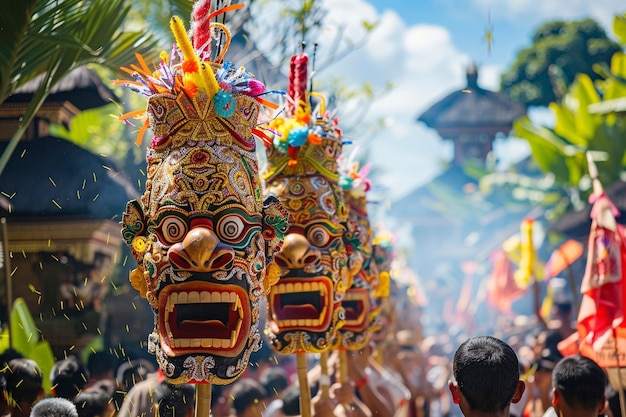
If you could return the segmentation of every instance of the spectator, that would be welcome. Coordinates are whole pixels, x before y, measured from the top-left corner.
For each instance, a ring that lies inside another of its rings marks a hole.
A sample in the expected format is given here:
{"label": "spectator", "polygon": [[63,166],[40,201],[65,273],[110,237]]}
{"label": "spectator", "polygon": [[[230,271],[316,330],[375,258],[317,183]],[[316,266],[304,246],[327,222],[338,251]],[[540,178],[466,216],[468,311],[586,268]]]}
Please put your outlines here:
{"label": "spectator", "polygon": [[22,358],[18,358],[10,361],[5,372],[6,384],[6,396],[7,402],[11,411],[11,417],[25,417],[29,416],[34,404],[43,397],[43,374],[36,362],[30,359]]}
{"label": "spectator", "polygon": [[75,405],[78,413],[78,417],[111,417],[115,415],[116,410],[112,399],[115,389],[115,388],[111,380],[103,380],[82,391],[74,398],[73,402]]}
{"label": "spectator", "polygon": [[250,378],[240,379],[234,383],[230,393],[231,400],[230,405],[231,412],[230,417],[261,417],[265,406],[264,402],[267,397],[267,393],[261,384]]}
{"label": "spectator", "polygon": [[32,409],[30,417],[79,417],[74,403],[65,398],[57,397],[52,397],[50,398],[45,398],[38,402]]}
{"label": "spectator", "polygon": [[259,381],[264,388],[268,395],[268,404],[264,414],[266,416],[270,416],[276,410],[280,409],[283,403],[281,397],[283,391],[288,387],[289,383],[287,374],[284,369],[276,367],[277,368],[267,368],[261,373]]}
{"label": "spectator", "polygon": [[605,390],[607,381],[604,371],[591,359],[578,355],[574,355],[565,358],[558,362],[553,371],[552,377],[553,393],[552,406],[543,416],[579,417],[596,417],[604,413],[606,402]]}
{"label": "spectator", "polygon": [[121,407],[117,417],[143,417],[154,416],[154,406],[158,401],[157,390],[159,385],[166,379],[160,369],[151,374],[143,381],[136,383],[128,392],[122,403]]}
{"label": "spectator", "polygon": [[89,379],[86,386],[90,386],[99,381],[104,380],[114,380],[115,376],[116,362],[116,358],[109,351],[97,351],[90,354],[87,360],[87,368],[89,375]]}
{"label": "spectator", "polygon": [[453,380],[448,383],[454,403],[458,404],[464,416],[469,417],[479,416],[486,417],[508,417],[510,405],[519,401],[523,394],[526,385],[520,380],[519,365],[517,357],[511,347],[504,342],[491,336],[477,336],[469,339],[462,343],[455,353],[453,361]]}
{"label": "spectator", "polygon": [[50,374],[51,388],[51,396],[65,398],[72,401],[77,394],[84,388],[89,378],[89,373],[86,367],[78,357],[74,356],[68,356],[67,358],[57,361],[53,367]]}
{"label": "spectator", "polygon": [[160,417],[193,417],[195,412],[195,387],[191,384],[174,385],[164,381],[158,389],[158,411],[157,415]]}

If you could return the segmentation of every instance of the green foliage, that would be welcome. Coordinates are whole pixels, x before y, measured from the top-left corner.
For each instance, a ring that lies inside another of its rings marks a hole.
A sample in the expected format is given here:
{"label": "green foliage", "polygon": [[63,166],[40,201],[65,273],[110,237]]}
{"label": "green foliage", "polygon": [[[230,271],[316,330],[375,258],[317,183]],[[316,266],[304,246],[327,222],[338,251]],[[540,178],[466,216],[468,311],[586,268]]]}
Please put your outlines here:
{"label": "green foliage", "polygon": [[615,16],[613,26],[613,31],[615,35],[618,39],[621,45],[626,45],[626,13],[621,16]]}
{"label": "green foliage", "polygon": [[6,165],[15,147],[53,87],[69,72],[75,68],[90,63],[96,63],[116,69],[134,59],[134,52],[146,54],[154,50],[155,42],[142,31],[122,31],[123,23],[130,9],[123,0],[32,0],[15,2],[0,2],[0,26],[3,30],[0,40],[0,104],[17,88],[36,76],[44,74],[42,82],[25,112],[22,123],[11,139],[0,160],[0,175]]}
{"label": "green foliage", "polygon": [[526,116],[514,122],[513,135],[527,140],[530,146],[532,156],[541,170],[554,176],[556,182],[566,187],[574,187],[585,194],[589,192],[586,179],[588,171],[585,154],[590,150],[598,161],[597,165],[601,182],[608,186],[620,179],[626,159],[626,143],[623,139],[626,134],[626,119],[622,116],[595,110],[616,99],[626,97],[626,84],[621,80],[626,79],[626,56],[620,52],[613,55],[610,67],[604,71],[604,78],[594,83],[588,74],[579,74],[560,103],[552,102],[549,106],[555,117],[556,122],[553,128],[533,124]]}
{"label": "green foliage", "polygon": [[53,136],[66,139],[94,153],[101,154],[107,156],[112,156],[120,162],[123,161],[125,155],[132,151],[133,141],[126,140],[124,136],[125,125],[116,118],[119,111],[116,104],[112,103],[105,106],[84,111],[73,118],[69,130],[63,125],[52,125],[50,131]]}
{"label": "green foliage", "polygon": [[608,38],[605,32],[598,23],[590,19],[580,21],[569,22],[557,21],[547,23],[538,28],[532,39],[532,45],[519,52],[516,60],[509,70],[502,75],[501,82],[502,91],[514,100],[529,106],[544,106],[559,100],[567,88],[574,80],[578,74],[587,74],[593,81],[600,78],[593,70],[593,65],[599,63],[609,63],[612,55],[621,50],[620,45]]}
{"label": "green foliage", "polygon": [[122,0],[29,0],[16,2],[0,2],[0,25],[3,29],[0,39],[0,103],[17,88],[36,76],[45,72],[49,74],[41,90],[51,88],[59,79],[72,69],[87,63],[97,63],[116,68],[131,61],[135,51],[144,53],[153,46],[150,39],[145,33],[124,31],[120,29],[129,9]]}
{"label": "green foliage", "polygon": [[5,350],[11,347],[26,357],[35,361],[43,372],[44,379],[43,382],[44,391],[49,394],[51,386],[49,376],[55,361],[49,342],[41,339],[39,330],[36,326],[32,316],[25,301],[21,298],[17,298],[13,302],[9,320],[10,330],[6,327],[0,337],[0,352]]}

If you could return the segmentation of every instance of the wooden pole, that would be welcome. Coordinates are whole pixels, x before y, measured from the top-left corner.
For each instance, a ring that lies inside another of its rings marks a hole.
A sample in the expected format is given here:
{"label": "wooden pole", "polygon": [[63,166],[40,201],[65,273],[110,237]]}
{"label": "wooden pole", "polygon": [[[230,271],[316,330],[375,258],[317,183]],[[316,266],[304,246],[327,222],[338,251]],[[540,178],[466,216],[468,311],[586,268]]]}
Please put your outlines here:
{"label": "wooden pole", "polygon": [[330,382],[330,378],[328,370],[328,351],[323,351],[325,352],[320,353],[320,363],[321,373],[319,383],[321,391],[321,398],[329,398],[330,396],[329,390]]}
{"label": "wooden pole", "polygon": [[307,362],[306,353],[300,353],[296,355],[296,359],[297,371],[300,389],[300,407],[301,417],[311,417],[311,398],[309,386],[307,376]]}
{"label": "wooden pole", "polygon": [[196,392],[196,396],[195,417],[207,417],[210,415],[211,407],[211,400],[212,394],[211,390],[212,386],[209,382],[205,384],[200,384],[196,385],[197,389]]}
{"label": "wooden pole", "polygon": [[9,347],[13,348],[13,342],[12,338],[10,321],[13,299],[11,273],[8,243],[8,235],[6,218],[2,217],[0,220],[2,239],[1,243],[3,260],[2,267],[5,271],[5,275],[7,295],[7,315],[9,342]]}
{"label": "wooden pole", "polygon": [[340,348],[339,353],[340,374],[339,377],[340,381],[339,382],[343,384],[347,383],[349,381],[348,372],[348,354],[347,349],[341,349]]}

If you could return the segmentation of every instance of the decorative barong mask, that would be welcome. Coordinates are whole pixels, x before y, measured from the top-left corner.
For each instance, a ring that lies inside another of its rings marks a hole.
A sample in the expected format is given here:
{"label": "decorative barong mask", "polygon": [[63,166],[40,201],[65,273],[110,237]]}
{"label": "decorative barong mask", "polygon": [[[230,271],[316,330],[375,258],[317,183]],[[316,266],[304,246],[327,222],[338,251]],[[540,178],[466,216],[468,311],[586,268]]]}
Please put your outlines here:
{"label": "decorative barong mask", "polygon": [[376,342],[380,342],[385,336],[387,331],[391,330],[393,317],[393,306],[390,299],[391,293],[391,267],[393,259],[393,249],[391,239],[389,233],[381,233],[376,236],[373,241],[373,256],[372,261],[376,264],[378,271],[378,284],[373,293],[373,298],[374,306],[373,313],[377,325],[373,338]]}
{"label": "decorative barong mask", "polygon": [[366,204],[366,194],[371,188],[370,182],[366,177],[369,168],[365,166],[359,171],[357,163],[346,162],[342,168],[342,174],[340,184],[344,191],[344,198],[348,208],[348,230],[357,240],[354,250],[360,253],[364,260],[359,271],[354,277],[342,301],[346,319],[344,325],[340,330],[334,347],[355,350],[363,348],[368,342],[376,329],[376,321],[374,293],[378,285],[378,266],[373,260],[373,231],[368,216]]}
{"label": "decorative barong mask", "polygon": [[263,199],[254,139],[264,86],[245,70],[222,62],[223,50],[211,61],[211,33],[230,39],[230,34],[223,25],[210,22],[208,1],[194,5],[193,35],[190,41],[180,19],[172,17],[171,26],[177,42],[171,55],[162,52],[158,68],[152,73],[139,56],[141,68],[133,66],[133,82],[121,83],[148,96],[147,114],[154,136],[148,148],[146,189],[140,200],[130,201],[123,216],[123,237],[132,250],[139,266],[131,274],[131,284],[147,299],[154,311],[155,327],[148,339],[148,350],[154,354],[166,378],[173,383],[230,383],[244,372],[251,353],[260,347],[259,318],[259,302],[278,278],[277,269],[271,266],[272,256],[279,250],[287,225],[287,214],[276,198]]}
{"label": "decorative barong mask", "polygon": [[281,277],[268,296],[269,317],[266,331],[275,350],[283,354],[326,351],[344,319],[341,298],[349,285],[348,260],[343,239],[346,229],[347,213],[338,181],[339,177],[337,160],[342,150],[341,132],[335,119],[324,109],[323,97],[316,110],[312,113],[307,92],[307,55],[303,53],[292,56],[289,80],[288,101],[284,117],[274,119],[269,126],[276,134],[266,142],[268,164],[264,174],[267,195],[277,197],[289,212],[290,227],[280,254],[275,257],[276,264],[281,268]]}

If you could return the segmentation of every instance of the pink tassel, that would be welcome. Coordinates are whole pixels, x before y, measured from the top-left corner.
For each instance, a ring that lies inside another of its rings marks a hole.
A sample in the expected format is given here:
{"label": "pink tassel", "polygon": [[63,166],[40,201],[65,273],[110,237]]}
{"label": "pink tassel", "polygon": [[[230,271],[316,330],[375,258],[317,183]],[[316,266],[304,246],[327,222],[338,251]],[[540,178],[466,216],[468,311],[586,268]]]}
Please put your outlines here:
{"label": "pink tassel", "polygon": [[210,11],[211,5],[211,0],[199,0],[194,4],[192,12],[191,30],[193,46],[199,56],[204,52],[208,55],[210,54],[211,42],[211,34],[210,23],[211,15]]}
{"label": "pink tassel", "polygon": [[292,56],[290,62],[290,70],[288,82],[288,90],[287,94],[290,99],[287,103],[287,113],[290,115],[295,115],[297,107],[300,101],[306,100],[306,95],[308,76],[308,57],[306,53],[301,53]]}

